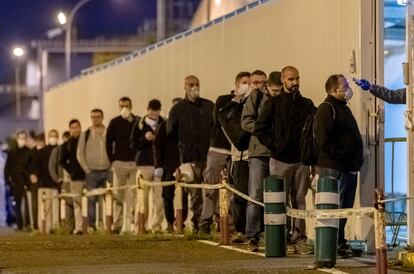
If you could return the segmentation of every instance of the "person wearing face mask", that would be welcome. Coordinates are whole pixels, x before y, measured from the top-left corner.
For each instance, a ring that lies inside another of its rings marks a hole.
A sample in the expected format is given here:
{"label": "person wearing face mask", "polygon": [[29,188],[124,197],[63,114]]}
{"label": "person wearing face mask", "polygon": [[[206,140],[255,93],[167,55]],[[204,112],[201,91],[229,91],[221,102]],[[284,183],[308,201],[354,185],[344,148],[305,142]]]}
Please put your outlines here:
{"label": "person wearing face mask", "polygon": [[[310,174],[310,167],[303,164],[301,160],[301,148],[300,143],[302,134],[302,130],[309,115],[314,111],[315,107],[311,100],[302,96],[299,90],[300,86],[300,76],[297,68],[290,66],[286,66],[281,73],[281,79],[284,86],[280,94],[267,101],[255,124],[254,134],[256,134],[261,143],[265,145],[271,152],[270,170],[270,174],[282,177],[286,183],[286,200],[287,204],[296,209],[306,209],[306,203],[305,198],[308,189]],[[305,221],[302,219],[293,219],[287,224],[288,232],[288,253],[309,254],[313,252],[313,245],[307,244]]]}
{"label": "person wearing face mask", "polygon": [[[198,77],[191,75],[185,78],[185,91],[186,93],[185,100],[174,105],[170,111],[167,123],[167,137],[174,141],[179,145],[181,169],[186,168],[192,174],[188,178],[194,183],[199,183],[203,182],[203,171],[206,166],[207,156],[210,144],[211,130],[213,123],[213,113],[214,103],[206,99],[200,97],[200,83]],[[193,233],[198,233],[202,209],[203,200],[201,189],[192,188],[188,190],[191,196],[191,209],[193,213],[192,224],[193,222]]]}
{"label": "person wearing face mask", "polygon": [[[42,200],[42,196],[44,195],[46,199],[44,204],[45,210],[45,233],[49,233],[58,228],[59,224],[59,202],[57,198],[52,198],[58,196],[60,184],[52,178],[51,164],[50,164],[52,152],[58,145],[59,135],[58,131],[53,129],[48,132],[48,144],[39,150],[38,151],[35,159],[34,168],[34,174],[31,175],[31,181],[38,184],[38,208],[40,208]],[[42,212],[38,211],[38,221],[39,227],[42,223]]]}
{"label": "person wearing face mask", "polygon": [[[256,200],[262,200],[263,179],[269,175],[269,163],[270,151],[262,144],[261,144],[256,136],[252,135],[249,142],[248,157],[249,172],[248,191],[250,197]],[[251,91],[244,105],[241,120],[241,125],[242,129],[252,134],[254,133],[254,127],[256,120],[262,109],[264,104],[270,97],[266,85],[267,76],[262,70],[256,70],[251,74],[250,85],[250,89]],[[258,251],[261,232],[263,232],[263,209],[254,203],[248,202],[247,204],[246,217],[246,236],[249,246],[250,251]]]}
{"label": "person wearing face mask", "polygon": [[[325,84],[325,88],[328,95],[324,102],[319,106],[316,115],[315,125],[316,137],[316,143],[318,148],[317,173],[321,176],[330,176],[339,180],[340,203],[340,208],[353,208],[357,184],[357,174],[360,170],[363,164],[364,159],[363,154],[363,144],[360,132],[356,121],[347,103],[352,96],[352,91],[346,78],[342,74],[337,74],[329,77]],[[338,240],[338,254],[347,257],[353,253],[352,252],[344,236],[344,230],[347,219],[341,219],[339,223]]]}
{"label": "person wearing face mask", "polygon": [[[135,184],[137,169],[135,161],[136,152],[130,148],[130,136],[134,125],[139,118],[132,113],[132,102],[130,98],[126,97],[122,97],[119,102],[120,115],[111,120],[107,129],[106,142],[106,149],[107,155],[111,163],[114,174],[113,186],[118,187]],[[123,205],[124,199],[126,204],[125,208],[126,212],[130,212],[134,205],[134,192],[128,190],[126,191],[121,189],[121,190],[114,191],[114,213],[113,217],[114,221],[113,229],[113,233],[117,234],[121,232],[121,229],[126,232],[130,230],[128,225],[123,226]],[[126,218],[128,224],[130,221],[130,213]]]}
{"label": "person wearing face mask", "polygon": [[[248,86],[245,85],[239,86],[240,79],[244,77],[249,79],[250,73],[248,72],[240,72],[236,77],[235,81],[236,85],[236,89],[231,91],[229,94],[219,96],[216,101],[213,112],[213,125],[209,151],[207,157],[207,166],[204,172],[205,183],[210,184],[215,184],[221,182],[221,172],[226,169],[229,170],[231,157],[231,146],[222,129],[222,126],[218,120],[219,110],[228,104],[236,95],[248,92]],[[201,232],[205,234],[210,234],[214,215],[219,216],[218,207],[218,190],[213,190],[203,189],[203,206],[200,225]]]}
{"label": "person wearing face mask", "polygon": [[[144,180],[153,181],[155,176],[157,179],[163,176],[161,170],[154,170],[154,159],[153,142],[155,138],[155,131],[160,123],[164,122],[164,118],[160,117],[161,109],[161,102],[155,98],[148,103],[147,114],[141,119],[137,120],[131,132],[130,147],[136,151],[136,156],[135,160],[138,170],[138,175],[143,177]],[[153,233],[161,233],[163,218],[162,187],[158,186],[151,187],[143,185],[144,193],[145,214],[147,225],[152,232]],[[150,193],[152,199],[149,201]],[[151,208],[151,212],[147,211]]]}
{"label": "person wearing face mask", "polygon": [[29,213],[28,202],[25,189],[29,187],[29,172],[28,168],[30,164],[30,149],[26,146],[27,132],[21,131],[16,134],[17,147],[9,151],[8,154],[5,166],[4,173],[5,182],[10,186],[15,202],[15,209],[17,230],[29,229],[30,227]]}
{"label": "person wearing face mask", "polygon": [[[158,125],[153,143],[154,155],[154,165],[155,169],[154,173],[155,181],[159,180],[162,181],[173,181],[176,179],[174,174],[180,165],[179,149],[177,144],[169,138],[167,138],[167,120]],[[175,185],[163,187],[162,194],[164,205],[164,211],[167,223],[167,233],[174,233],[175,212],[174,207]],[[183,220],[186,220],[188,212],[188,195],[182,195],[182,202]],[[184,100],[181,98],[174,98],[172,101],[172,106]]]}
{"label": "person wearing face mask", "polygon": [[[248,150],[240,152],[232,141],[237,139],[234,137],[246,135],[239,132],[243,130],[240,123],[241,119],[240,109],[243,109],[244,105],[250,94],[250,80],[251,74],[248,72],[240,72],[236,77],[234,93],[234,96],[231,101],[222,107],[219,112],[219,121],[225,121],[231,113],[238,113],[238,117],[235,116],[234,122],[239,124],[237,126],[223,123],[222,127],[231,145],[231,151],[230,182],[234,188],[243,193],[247,194],[248,178],[249,171],[247,159],[248,159]],[[242,243],[245,241],[246,221],[246,210],[247,204],[246,200],[236,195],[233,195],[230,202],[232,216],[234,227],[234,234],[232,238],[232,243]]]}

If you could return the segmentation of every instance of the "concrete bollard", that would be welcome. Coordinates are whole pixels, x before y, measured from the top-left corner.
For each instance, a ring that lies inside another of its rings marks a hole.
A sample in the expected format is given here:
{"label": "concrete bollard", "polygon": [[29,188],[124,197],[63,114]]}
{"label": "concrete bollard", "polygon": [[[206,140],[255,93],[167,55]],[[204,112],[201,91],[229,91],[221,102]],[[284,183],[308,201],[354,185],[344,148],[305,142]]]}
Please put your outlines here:
{"label": "concrete bollard", "polygon": [[113,215],[113,201],[112,190],[110,189],[110,185],[108,182],[106,187],[107,189],[105,196],[105,218],[106,230],[108,233],[112,233]]}
{"label": "concrete bollard", "polygon": [[177,168],[176,175],[175,196],[175,200],[174,205],[176,214],[175,218],[175,222],[176,228],[177,233],[182,234],[183,232],[183,222],[184,224],[183,215],[183,190],[180,184],[182,180],[181,170]]}
{"label": "concrete bollard", "polygon": [[[229,219],[228,212],[229,214],[228,190],[223,187],[219,189],[220,211],[220,244],[223,245],[229,245],[230,243],[229,223]],[[228,179],[224,172],[224,170],[221,174],[222,181],[223,185],[228,183]]]}
{"label": "concrete bollard", "polygon": [[[332,268],[335,266],[336,262],[338,239],[338,235],[339,219],[326,219],[320,220],[316,219],[315,232],[316,242],[315,255],[316,259],[315,264],[317,268]],[[316,209],[338,209],[339,205],[339,182],[337,179],[328,176],[319,178],[317,185],[317,192],[315,198],[315,203]]]}
{"label": "concrete bollard", "polygon": [[265,257],[286,257],[286,195],[284,179],[280,177],[272,175],[264,179],[264,191],[263,195],[265,206],[264,220],[265,230]]}
{"label": "concrete bollard", "polygon": [[88,204],[87,189],[83,189],[83,191],[81,201],[82,220],[82,225],[83,233],[86,234],[88,233]]}

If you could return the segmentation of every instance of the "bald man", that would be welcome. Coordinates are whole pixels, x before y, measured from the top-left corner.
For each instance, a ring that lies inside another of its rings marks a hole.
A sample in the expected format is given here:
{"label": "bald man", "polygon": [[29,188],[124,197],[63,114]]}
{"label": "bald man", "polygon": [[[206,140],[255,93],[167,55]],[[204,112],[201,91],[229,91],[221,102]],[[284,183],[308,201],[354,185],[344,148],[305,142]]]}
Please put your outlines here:
{"label": "bald man", "polygon": [[[213,113],[214,103],[206,99],[200,97],[200,82],[197,76],[191,75],[186,77],[184,83],[185,95],[185,99],[173,106],[169,114],[169,118],[167,122],[167,138],[177,143],[179,147],[180,162],[182,166],[192,170],[193,177],[191,182],[200,184],[203,180],[203,172],[206,167],[207,155],[210,143],[211,130],[213,123]],[[193,233],[198,233],[201,216],[203,202],[201,189],[190,188],[189,190],[191,197],[191,209],[193,213],[192,224],[193,222]]]}
{"label": "bald man", "polygon": [[[302,96],[299,90],[300,84],[300,75],[298,69],[289,65],[282,70],[281,75],[283,85],[283,89],[278,96],[270,98],[264,106],[255,124],[254,134],[258,137],[259,141],[267,147],[271,151],[270,170],[270,174],[279,176],[284,178],[286,191],[287,204],[296,209],[306,209],[305,197],[308,189],[310,173],[310,167],[304,165],[301,161],[301,156],[300,139],[305,122],[308,116],[315,108],[313,102],[309,99]],[[288,230],[288,253],[309,254],[313,252],[313,246],[307,244],[305,221],[301,219],[293,219],[287,224]]]}

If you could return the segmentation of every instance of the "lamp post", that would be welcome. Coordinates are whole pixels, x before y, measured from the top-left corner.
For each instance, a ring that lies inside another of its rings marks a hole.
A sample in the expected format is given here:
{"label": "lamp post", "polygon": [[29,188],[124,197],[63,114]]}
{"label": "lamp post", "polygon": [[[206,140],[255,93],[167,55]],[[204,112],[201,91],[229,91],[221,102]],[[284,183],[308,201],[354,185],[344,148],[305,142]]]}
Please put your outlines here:
{"label": "lamp post", "polygon": [[21,92],[20,73],[20,61],[22,57],[25,53],[22,47],[15,47],[12,52],[16,59],[15,76],[15,84],[16,104],[16,116],[17,118],[21,118]]}
{"label": "lamp post", "polygon": [[67,17],[62,12],[58,14],[58,20],[61,25],[66,25],[65,46],[65,59],[66,75],[66,79],[69,80],[71,76],[71,41],[72,23],[75,15],[78,10],[83,6],[93,0],[84,0],[80,1],[72,8]]}

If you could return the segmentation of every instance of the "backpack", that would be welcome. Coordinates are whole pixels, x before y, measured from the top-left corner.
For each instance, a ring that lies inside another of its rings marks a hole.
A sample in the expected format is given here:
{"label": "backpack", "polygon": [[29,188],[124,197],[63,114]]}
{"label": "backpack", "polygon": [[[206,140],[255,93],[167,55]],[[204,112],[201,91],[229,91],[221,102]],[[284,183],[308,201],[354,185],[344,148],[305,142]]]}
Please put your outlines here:
{"label": "backpack", "polygon": [[[308,116],[302,130],[302,134],[300,142],[301,152],[301,160],[303,164],[308,166],[315,165],[318,159],[318,148],[316,142],[316,116],[317,110],[315,107]],[[337,119],[336,118],[336,112],[334,107],[331,103],[327,102],[323,102],[322,104],[329,104],[333,112],[333,120]]]}
{"label": "backpack", "polygon": [[[218,120],[224,133],[231,143],[235,146],[238,151],[243,151],[248,150],[251,136],[252,134],[242,129],[241,124],[241,119],[244,106],[245,103],[249,97],[245,97],[241,102],[237,102],[232,100],[219,110],[218,116]],[[256,107],[255,111],[258,112],[259,105],[263,97],[263,93],[258,91],[258,95],[256,99]]]}

